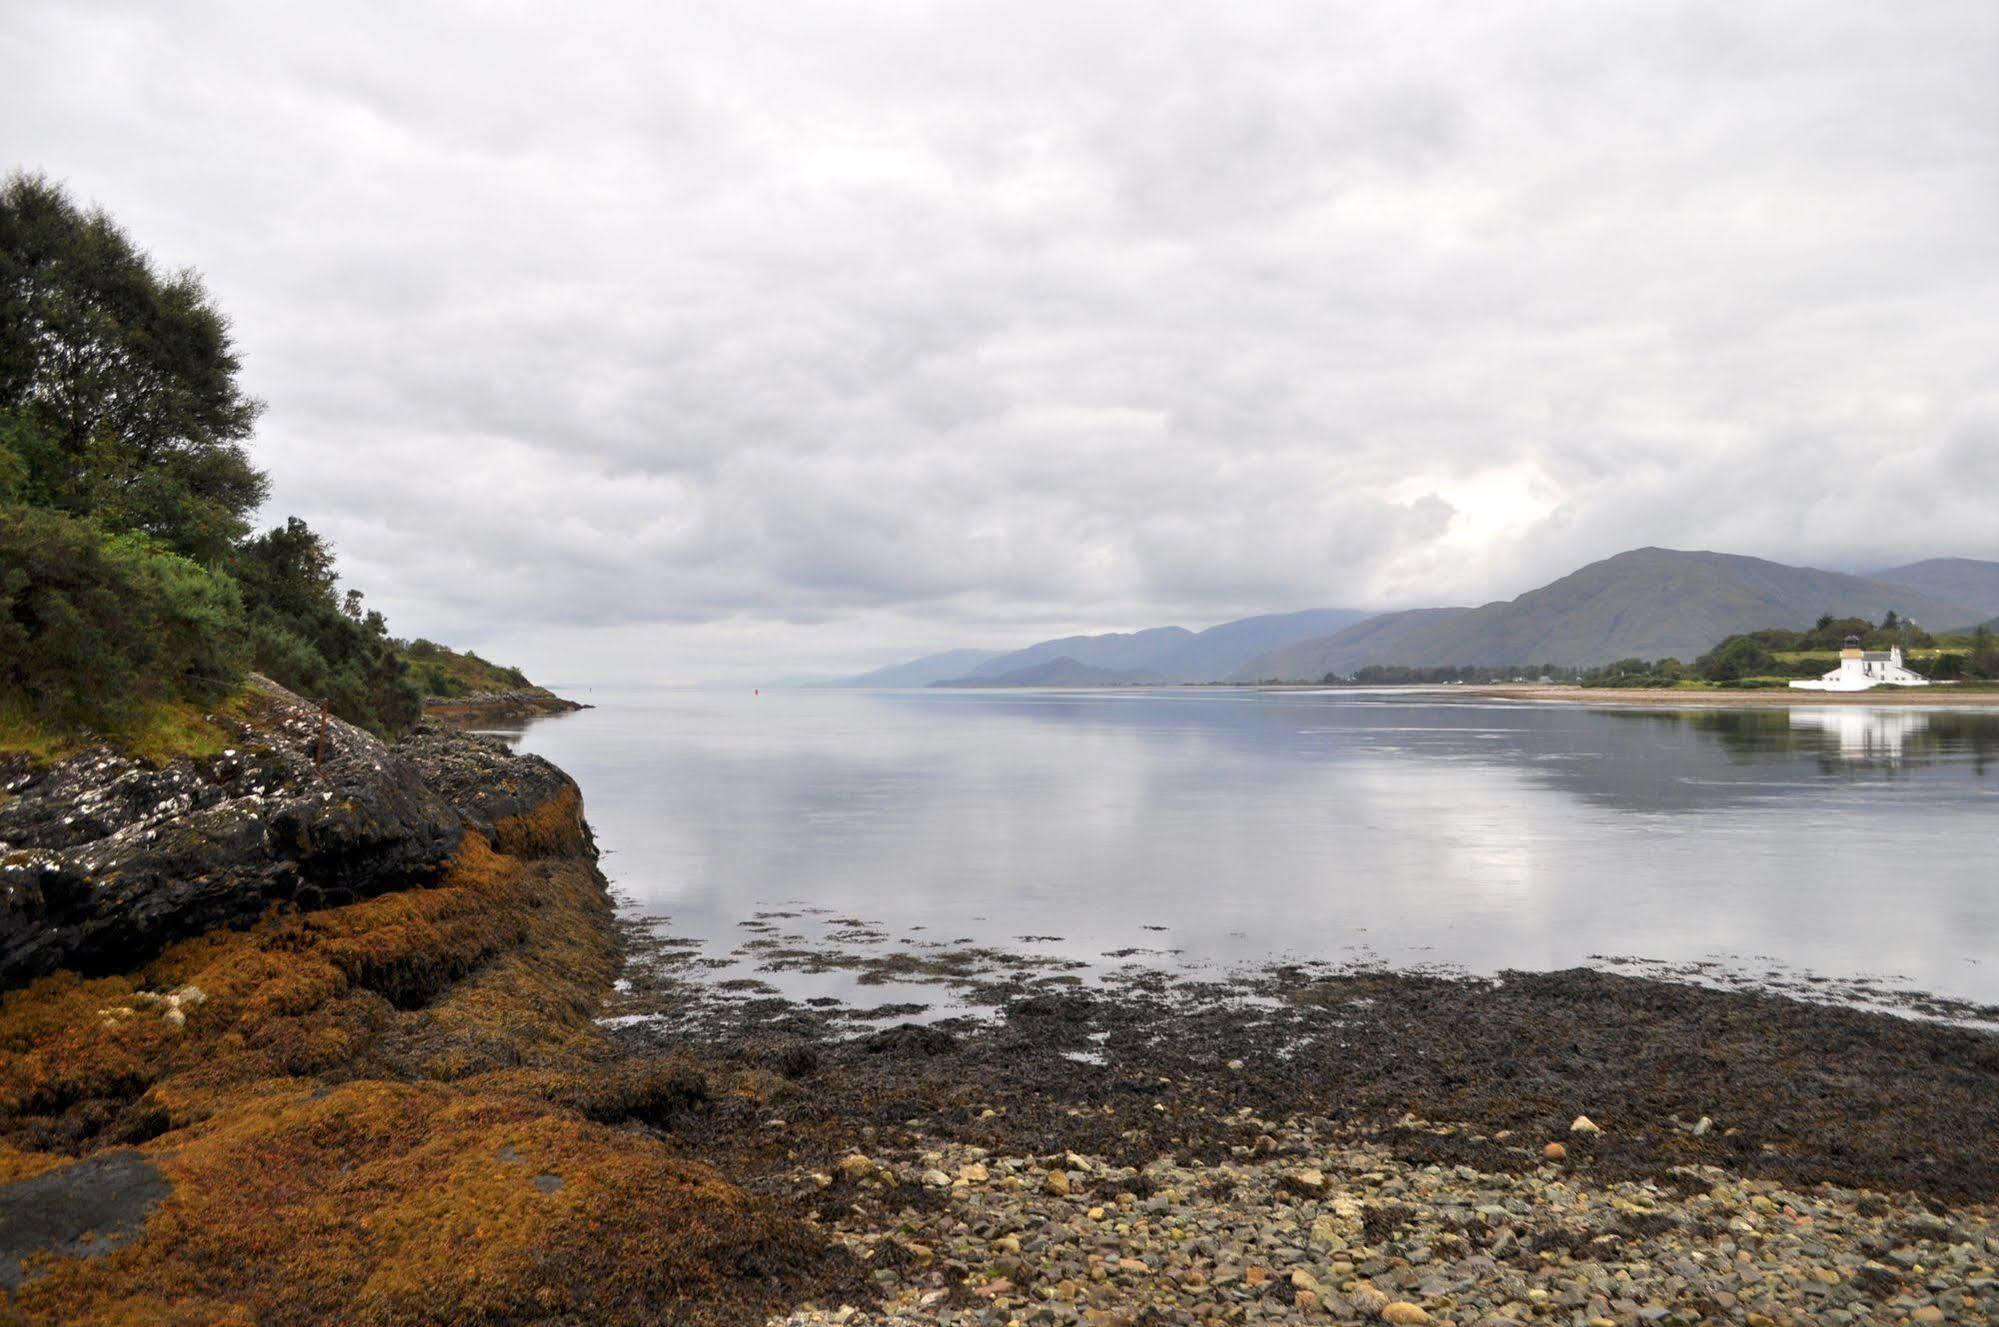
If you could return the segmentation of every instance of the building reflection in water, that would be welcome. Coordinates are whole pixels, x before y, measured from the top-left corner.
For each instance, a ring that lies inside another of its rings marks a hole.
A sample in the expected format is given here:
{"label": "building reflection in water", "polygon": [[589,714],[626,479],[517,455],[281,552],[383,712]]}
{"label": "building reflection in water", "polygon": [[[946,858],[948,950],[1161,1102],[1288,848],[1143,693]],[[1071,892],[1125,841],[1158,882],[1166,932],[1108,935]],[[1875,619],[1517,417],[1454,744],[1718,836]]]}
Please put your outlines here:
{"label": "building reflection in water", "polygon": [[1817,735],[1823,739],[1829,752],[1834,749],[1845,762],[1898,764],[1922,746],[1919,740],[1930,731],[1931,715],[1921,710],[1841,706],[1793,708],[1790,712],[1790,726],[1801,735]]}

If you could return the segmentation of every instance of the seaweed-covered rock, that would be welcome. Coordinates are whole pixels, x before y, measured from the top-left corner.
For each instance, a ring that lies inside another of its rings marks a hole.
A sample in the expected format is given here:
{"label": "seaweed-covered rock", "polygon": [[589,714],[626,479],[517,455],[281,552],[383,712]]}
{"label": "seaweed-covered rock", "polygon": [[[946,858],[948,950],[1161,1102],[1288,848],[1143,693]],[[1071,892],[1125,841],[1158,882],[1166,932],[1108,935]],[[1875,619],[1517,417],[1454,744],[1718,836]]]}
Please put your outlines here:
{"label": "seaweed-covered rock", "polygon": [[494,838],[496,821],[525,813],[574,788],[565,775],[545,762],[466,735],[426,728],[396,747],[335,718],[260,677],[241,713],[214,718],[240,742],[218,754],[156,766],[97,747],[41,770],[20,764],[0,774],[0,989],[63,967],[93,973],[124,969],[177,939],[220,927],[246,925],[277,904],[313,909],[434,882],[469,828]]}

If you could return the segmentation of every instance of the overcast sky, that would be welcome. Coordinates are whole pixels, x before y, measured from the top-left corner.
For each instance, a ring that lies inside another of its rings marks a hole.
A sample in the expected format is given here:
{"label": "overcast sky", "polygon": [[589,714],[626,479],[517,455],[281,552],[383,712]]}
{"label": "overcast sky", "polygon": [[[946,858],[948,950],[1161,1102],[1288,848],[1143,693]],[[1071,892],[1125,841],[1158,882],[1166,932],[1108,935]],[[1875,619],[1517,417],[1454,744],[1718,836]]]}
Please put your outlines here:
{"label": "overcast sky", "polygon": [[275,478],[270,518],[296,512],[337,542],[345,571],[400,632],[471,644],[552,680],[686,680],[858,669],[927,650],[1318,606],[1402,606],[1508,597],[1593,559],[1649,542],[1856,569],[1940,553],[1999,558],[1999,12],[1994,0],[1759,3],[1056,3],[291,5],[11,0],[0,8],[0,163],[45,171],[110,211],[165,264],[197,267],[235,323],[250,388],[270,404],[254,451]]}

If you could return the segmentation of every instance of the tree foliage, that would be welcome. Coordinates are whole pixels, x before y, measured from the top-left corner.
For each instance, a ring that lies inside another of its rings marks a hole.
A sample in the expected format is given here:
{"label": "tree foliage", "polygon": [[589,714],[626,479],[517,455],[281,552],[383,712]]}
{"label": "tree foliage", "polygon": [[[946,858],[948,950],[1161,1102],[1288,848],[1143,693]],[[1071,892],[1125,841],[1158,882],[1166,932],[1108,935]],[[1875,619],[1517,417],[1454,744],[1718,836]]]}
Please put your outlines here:
{"label": "tree foliage", "polygon": [[1672,688],[1687,677],[1686,667],[1676,657],[1652,661],[1630,657],[1585,671],[1581,679],[1582,685],[1589,687],[1614,688]]}
{"label": "tree foliage", "polygon": [[162,272],[104,212],[77,206],[62,188],[41,177],[17,174],[0,183],[0,610],[0,685],[45,717],[76,725],[109,721],[142,699],[206,699],[238,685],[251,665],[310,698],[326,698],[343,717],[387,733],[415,720],[421,702],[380,613],[363,612],[358,592],[339,593],[332,549],[297,517],[252,538],[250,521],[269,486],[244,449],[262,406],[243,391],[228,322],[193,271]]}
{"label": "tree foliage", "polygon": [[332,548],[296,517],[244,543],[236,565],[248,611],[256,667],[304,694],[325,698],[343,715],[388,731],[405,727],[420,715],[421,700],[380,612],[361,612],[359,592],[339,596]]}
{"label": "tree foliage", "polygon": [[243,448],[262,406],[242,391],[228,326],[193,271],[161,273],[106,214],[78,208],[58,186],[38,177],[15,175],[0,186],[0,410],[10,414],[10,448],[26,470],[23,486],[28,502],[95,519],[109,529],[142,531],[193,557],[225,557],[268,488]]}
{"label": "tree foliage", "polygon": [[139,534],[105,535],[87,522],[19,505],[0,505],[0,688],[25,699],[32,710],[51,722],[102,726],[120,721],[140,701],[217,698],[238,683],[249,658],[243,606],[234,581]]}
{"label": "tree foliage", "polygon": [[1368,665],[1355,670],[1348,678],[1335,673],[1324,676],[1323,684],[1388,685],[1485,684],[1541,680],[1574,681],[1578,670],[1548,662],[1539,664],[1412,666],[1390,665]]}
{"label": "tree foliage", "polygon": [[475,692],[495,692],[530,689],[533,685],[521,670],[495,664],[472,651],[458,652],[423,637],[402,644],[401,651],[409,667],[411,680],[424,696],[453,697]]}
{"label": "tree foliage", "polygon": [[1769,674],[1776,662],[1770,650],[1752,635],[1738,635],[1731,637],[1696,661],[1696,672],[1705,680],[1719,682],[1736,682],[1748,677]]}

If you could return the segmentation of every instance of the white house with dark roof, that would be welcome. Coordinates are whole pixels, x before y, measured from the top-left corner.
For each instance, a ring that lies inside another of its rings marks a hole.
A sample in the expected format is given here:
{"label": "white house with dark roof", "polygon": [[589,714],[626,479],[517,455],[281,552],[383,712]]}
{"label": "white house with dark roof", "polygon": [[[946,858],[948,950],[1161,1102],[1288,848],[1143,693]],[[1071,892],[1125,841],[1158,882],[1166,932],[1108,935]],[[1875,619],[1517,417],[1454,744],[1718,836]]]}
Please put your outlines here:
{"label": "white house with dark roof", "polygon": [[1867,690],[1879,685],[1902,686],[1930,686],[1930,680],[1906,667],[1898,645],[1884,652],[1863,650],[1857,637],[1848,637],[1841,652],[1839,666],[1816,680],[1796,680],[1789,683],[1791,688],[1820,691],[1849,692]]}

